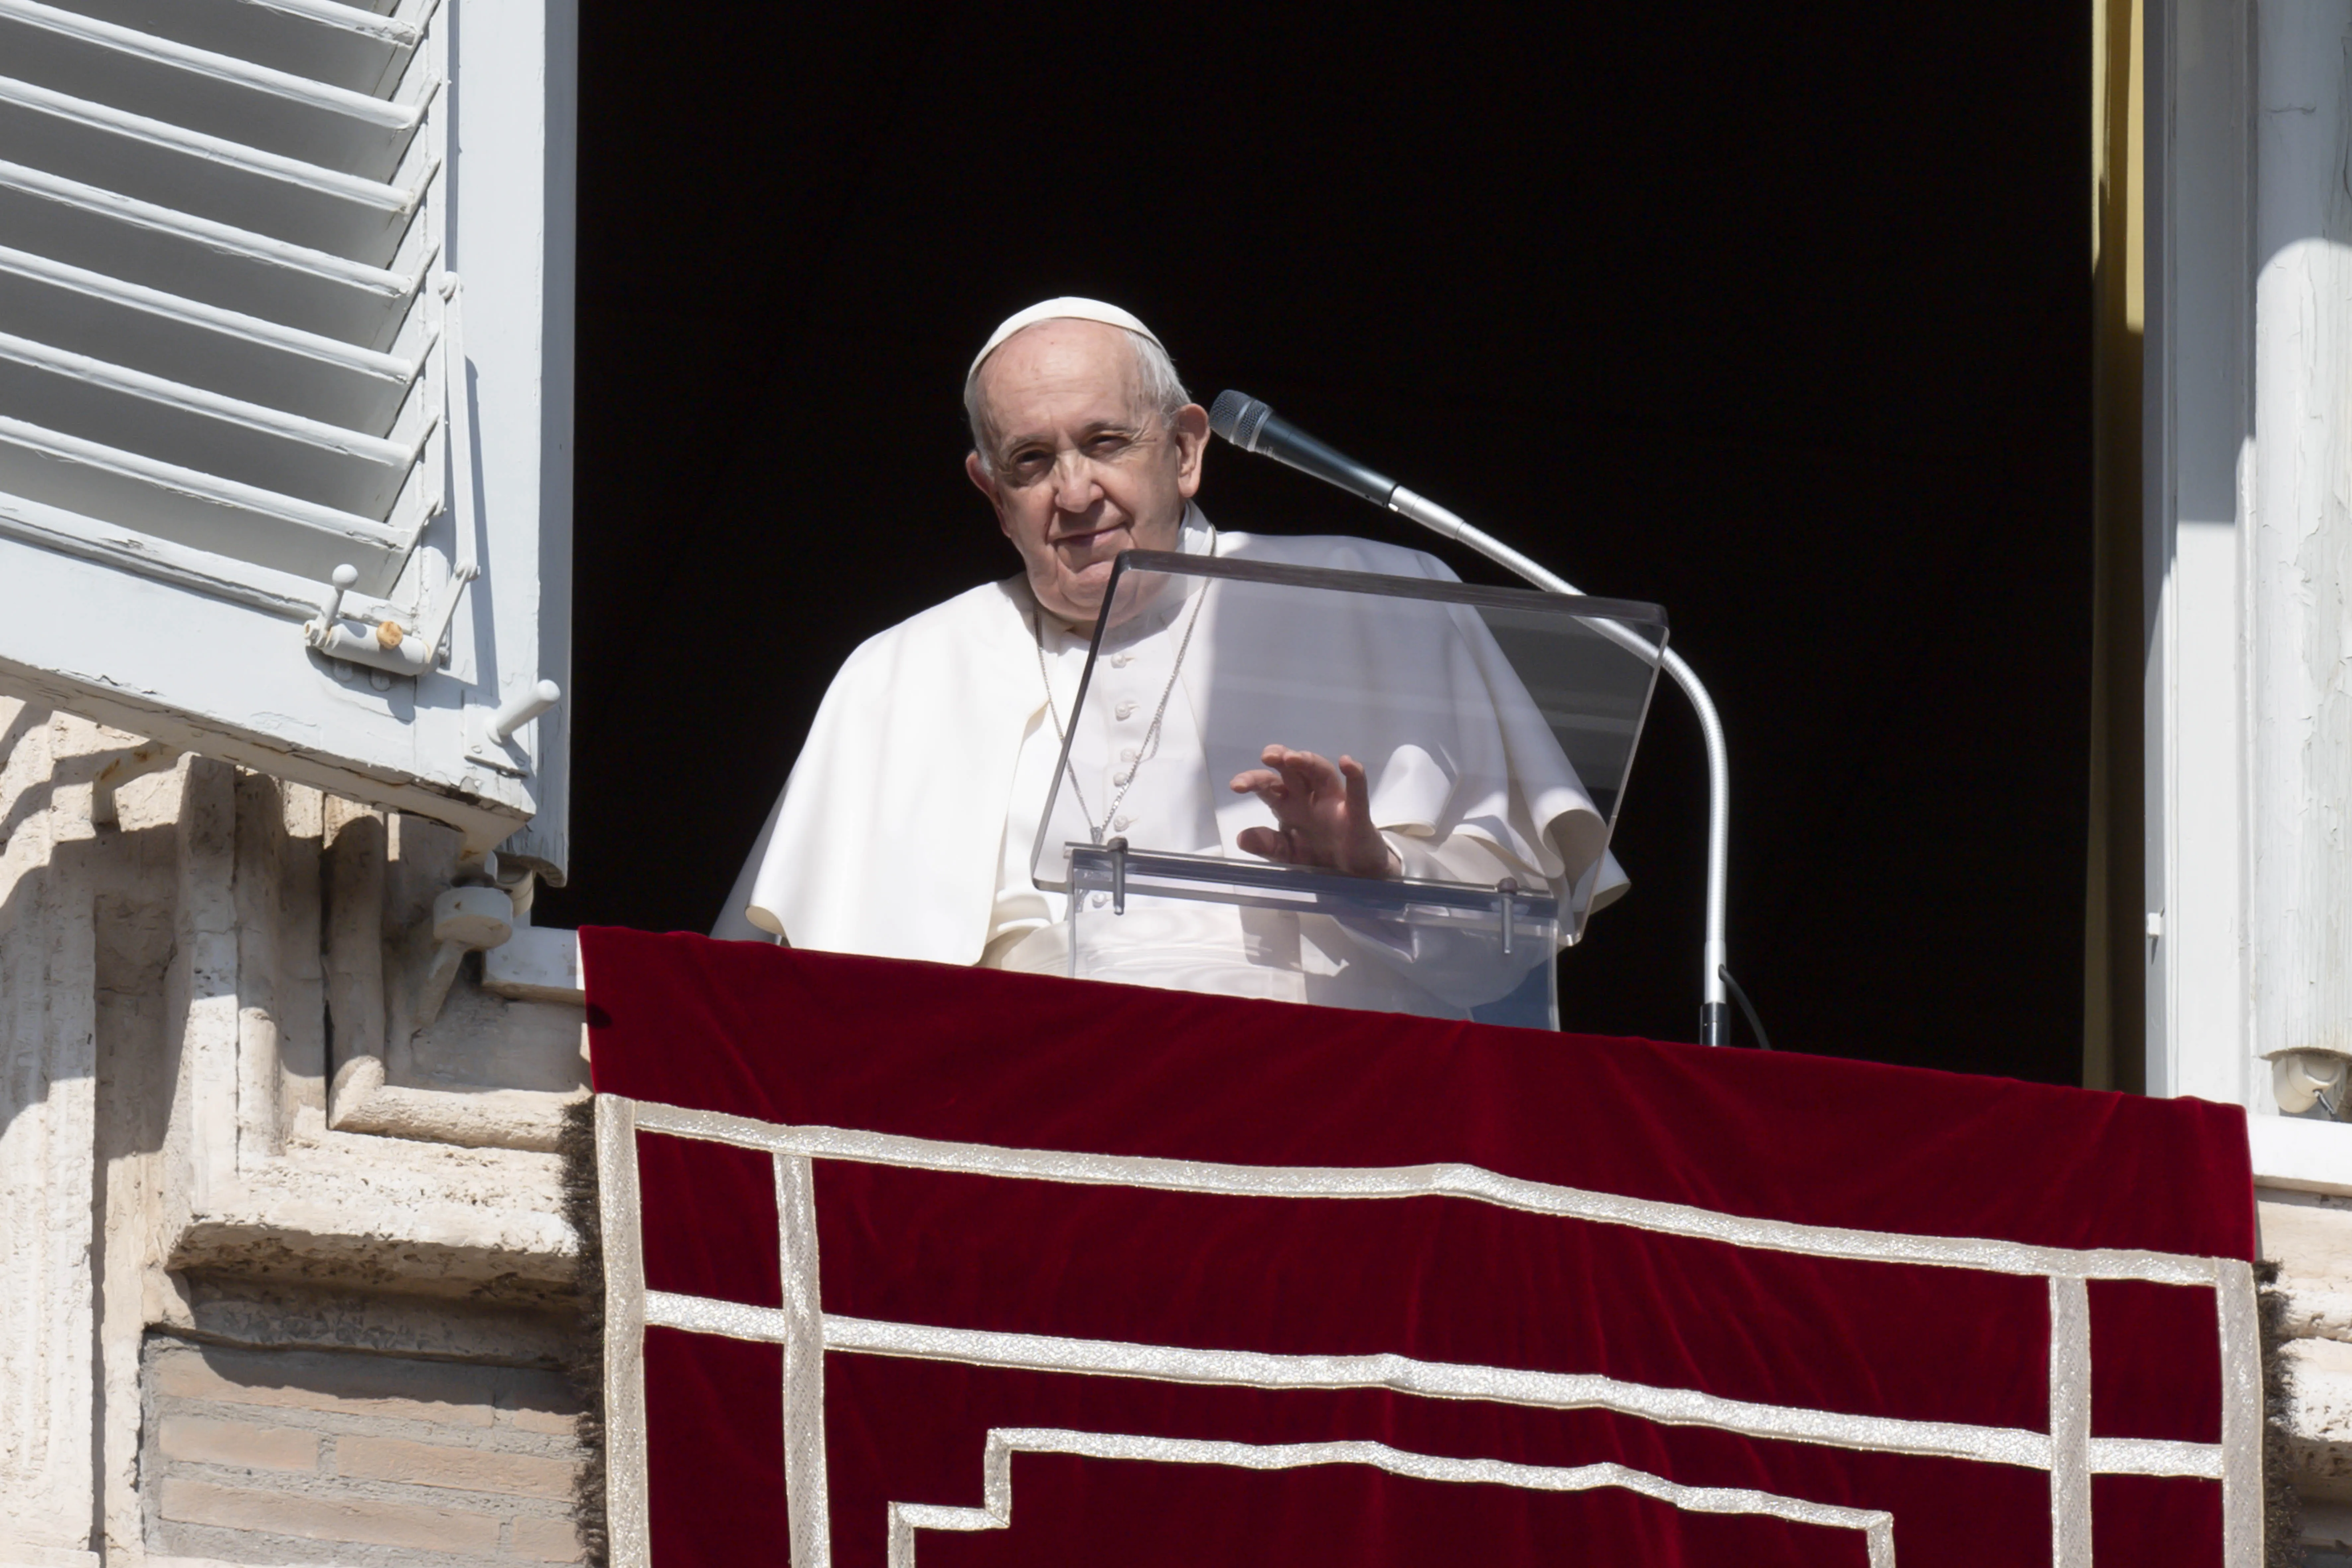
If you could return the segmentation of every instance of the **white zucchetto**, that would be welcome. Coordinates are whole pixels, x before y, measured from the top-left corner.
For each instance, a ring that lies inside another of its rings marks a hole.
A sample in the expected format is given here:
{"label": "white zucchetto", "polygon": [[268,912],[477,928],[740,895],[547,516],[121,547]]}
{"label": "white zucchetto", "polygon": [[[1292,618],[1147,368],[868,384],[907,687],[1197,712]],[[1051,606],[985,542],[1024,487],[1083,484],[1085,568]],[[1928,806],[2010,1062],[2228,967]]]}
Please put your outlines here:
{"label": "white zucchetto", "polygon": [[1136,332],[1165,351],[1165,346],[1140,320],[1127,310],[1103,301],[1079,297],[1062,297],[1041,301],[1009,317],[995,329],[972,362],[967,374],[968,384],[988,357],[1011,336],[1040,321],[1060,319],[1074,319],[1099,322]]}

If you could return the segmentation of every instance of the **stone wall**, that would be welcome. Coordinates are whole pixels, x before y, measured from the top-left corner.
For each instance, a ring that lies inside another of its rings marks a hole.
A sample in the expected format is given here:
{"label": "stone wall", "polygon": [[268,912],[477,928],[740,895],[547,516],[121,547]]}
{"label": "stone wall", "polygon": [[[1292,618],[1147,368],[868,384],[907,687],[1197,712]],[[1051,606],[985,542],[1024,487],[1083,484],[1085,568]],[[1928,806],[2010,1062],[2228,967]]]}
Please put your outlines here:
{"label": "stone wall", "polygon": [[579,1005],[556,983],[519,1000],[485,988],[474,958],[436,1016],[422,1002],[434,896],[460,873],[453,834],[0,697],[0,1568],[308,1563],[390,1565],[568,1561],[579,1553],[567,1515],[579,1456],[559,1370],[579,1349],[552,1128],[584,1084]]}
{"label": "stone wall", "polygon": [[2257,1193],[2263,1256],[2277,1263],[2284,1360],[2290,1383],[2285,1442],[2291,1479],[2301,1501],[2309,1568],[2352,1568],[2352,1196],[2265,1188]]}
{"label": "stone wall", "polygon": [[572,1432],[576,1413],[561,1373],[339,1351],[257,1350],[209,1345],[159,1332],[146,1343],[142,1468],[147,1543],[163,1552],[238,1563],[339,1563],[360,1568],[458,1568],[494,1563],[565,1563],[581,1557],[569,1508],[580,1452]]}

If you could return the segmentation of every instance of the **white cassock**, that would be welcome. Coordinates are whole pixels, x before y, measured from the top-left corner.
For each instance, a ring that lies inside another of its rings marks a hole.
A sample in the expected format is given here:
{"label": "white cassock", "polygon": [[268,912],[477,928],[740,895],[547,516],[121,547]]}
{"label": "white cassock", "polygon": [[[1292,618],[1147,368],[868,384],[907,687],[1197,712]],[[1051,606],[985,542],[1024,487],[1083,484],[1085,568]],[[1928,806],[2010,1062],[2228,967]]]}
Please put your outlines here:
{"label": "white cassock", "polygon": [[[1202,578],[1169,578],[1182,586],[1107,636],[1055,814],[1057,843],[1098,827],[1142,848],[1255,860],[1236,847],[1240,832],[1274,822],[1264,802],[1224,787],[1272,742],[1364,762],[1374,818],[1411,877],[1490,885],[1506,876],[1597,909],[1627,885],[1603,847],[1607,827],[1539,713],[1473,612],[1416,601],[1335,596],[1310,626],[1269,616],[1219,615],[1220,593]],[[784,935],[796,947],[1067,973],[1068,896],[1034,886],[1032,860],[1091,638],[1039,614],[1024,576],[973,588],[869,639],[841,668],[713,935]],[[1345,930],[1328,919],[1200,904],[1131,905],[1118,925],[1124,958],[1108,963],[1090,938],[1088,973],[1193,990],[1458,1016],[1478,999],[1445,984],[1446,955]],[[1359,539],[1213,533],[1196,508],[1187,510],[1181,548],[1217,557],[1454,581],[1444,563],[1418,551]],[[1189,646],[1178,658],[1196,596],[1206,591]],[[1348,670],[1348,680],[1318,685],[1318,669]],[[1059,872],[1056,846],[1037,865]]]}

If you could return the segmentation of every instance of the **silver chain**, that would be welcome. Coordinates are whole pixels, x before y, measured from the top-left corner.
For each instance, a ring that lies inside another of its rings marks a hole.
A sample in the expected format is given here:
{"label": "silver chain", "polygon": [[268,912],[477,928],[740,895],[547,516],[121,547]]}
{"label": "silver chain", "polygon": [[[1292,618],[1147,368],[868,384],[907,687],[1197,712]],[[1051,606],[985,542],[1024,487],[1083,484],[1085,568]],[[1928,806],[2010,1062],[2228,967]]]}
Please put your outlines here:
{"label": "silver chain", "polygon": [[[1171,674],[1135,758],[1121,775],[1118,775],[1118,787],[1099,824],[1086,805],[1074,764],[1065,763],[1074,799],[1096,845],[1101,845],[1143,763],[1156,753],[1164,717],[1210,585],[1202,583],[1176,653]],[[1066,751],[1068,737],[1055,700],[1046,662],[1040,614],[1033,612],[1032,626],[1041,679],[1058,742]]]}

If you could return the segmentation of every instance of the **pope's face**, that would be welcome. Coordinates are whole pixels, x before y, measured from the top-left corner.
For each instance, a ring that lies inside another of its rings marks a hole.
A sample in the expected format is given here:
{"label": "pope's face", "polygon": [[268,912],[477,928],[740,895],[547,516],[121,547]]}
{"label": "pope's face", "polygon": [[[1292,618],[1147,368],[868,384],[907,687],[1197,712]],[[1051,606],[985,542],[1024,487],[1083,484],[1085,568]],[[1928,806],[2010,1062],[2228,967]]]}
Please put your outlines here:
{"label": "pope's face", "polygon": [[971,479],[988,496],[1003,531],[1021,553],[1034,596],[1047,611],[1074,625],[1096,619],[1116,555],[1128,549],[1175,550],[1186,503],[1197,491],[1208,432],[1206,413],[1189,404],[1169,420],[1145,405],[1131,342],[1121,330],[1091,321],[1053,320],[1032,326],[1003,342],[981,368],[980,384],[988,461],[975,452],[966,461]]}

